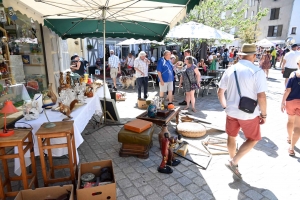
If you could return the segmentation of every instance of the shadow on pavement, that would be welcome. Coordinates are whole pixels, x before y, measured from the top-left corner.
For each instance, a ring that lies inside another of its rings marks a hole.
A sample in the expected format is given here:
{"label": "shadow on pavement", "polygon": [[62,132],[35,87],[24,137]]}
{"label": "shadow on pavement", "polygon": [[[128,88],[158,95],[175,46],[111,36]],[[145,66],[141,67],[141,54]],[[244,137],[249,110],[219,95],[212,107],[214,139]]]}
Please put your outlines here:
{"label": "shadow on pavement", "polygon": [[[265,153],[269,156],[274,158],[278,157],[278,152],[277,154],[278,147],[274,142],[267,137],[262,137],[261,139],[254,147],[255,150],[261,151]],[[240,130],[239,135],[239,136],[245,140],[247,140],[246,139],[243,133]]]}
{"label": "shadow on pavement", "polygon": [[278,79],[272,78],[269,77],[267,81],[275,82],[280,83],[280,81],[276,80]]}
{"label": "shadow on pavement", "polygon": [[244,181],[239,179],[235,179],[235,176],[233,175],[234,176],[234,180],[233,182],[228,184],[231,189],[234,189],[239,191],[237,199],[239,200],[248,198],[253,199],[265,199],[276,200],[278,199],[273,192],[267,189],[254,187]]}

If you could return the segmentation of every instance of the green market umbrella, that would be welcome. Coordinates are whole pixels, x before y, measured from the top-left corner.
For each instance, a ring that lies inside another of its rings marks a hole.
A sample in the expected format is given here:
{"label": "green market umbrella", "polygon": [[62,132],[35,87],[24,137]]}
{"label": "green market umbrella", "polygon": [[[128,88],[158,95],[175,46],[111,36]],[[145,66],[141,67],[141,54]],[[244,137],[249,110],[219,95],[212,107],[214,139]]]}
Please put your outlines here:
{"label": "green market umbrella", "polygon": [[[48,27],[64,39],[69,38],[103,37],[103,45],[107,36],[114,38],[119,37],[124,38],[145,39],[161,41],[171,28],[177,24],[196,4],[199,4],[199,0],[17,0],[3,0],[4,7],[11,7],[36,20],[41,21],[42,17],[44,25]],[[104,71],[104,85],[105,83],[105,69]],[[106,111],[105,103],[103,112]],[[103,59],[105,61],[105,54]],[[105,100],[105,91],[104,98]],[[105,52],[105,44],[104,51]]]}

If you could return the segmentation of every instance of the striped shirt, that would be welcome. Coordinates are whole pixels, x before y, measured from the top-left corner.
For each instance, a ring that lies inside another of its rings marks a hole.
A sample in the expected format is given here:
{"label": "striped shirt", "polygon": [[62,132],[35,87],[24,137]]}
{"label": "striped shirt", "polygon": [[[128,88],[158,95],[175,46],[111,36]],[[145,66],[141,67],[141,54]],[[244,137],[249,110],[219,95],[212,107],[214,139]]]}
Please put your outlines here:
{"label": "striped shirt", "polygon": [[[136,58],[134,62],[134,67],[135,69],[139,69],[141,71],[136,70],[136,78],[144,77],[148,77],[148,66],[147,62],[140,59],[141,58]],[[144,76],[143,76],[141,72],[145,73],[144,74]]]}
{"label": "striped shirt", "polygon": [[111,55],[108,60],[108,63],[110,67],[114,68],[118,68],[118,67],[120,63],[119,57],[118,57],[115,55]]}

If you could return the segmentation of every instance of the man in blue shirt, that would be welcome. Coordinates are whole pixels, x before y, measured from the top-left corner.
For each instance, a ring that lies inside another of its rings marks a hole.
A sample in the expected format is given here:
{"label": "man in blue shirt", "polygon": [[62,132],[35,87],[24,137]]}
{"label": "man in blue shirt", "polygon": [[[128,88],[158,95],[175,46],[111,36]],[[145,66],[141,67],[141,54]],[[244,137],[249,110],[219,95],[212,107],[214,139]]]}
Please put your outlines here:
{"label": "man in blue shirt", "polygon": [[174,77],[173,72],[173,66],[170,61],[171,56],[171,52],[167,50],[165,50],[163,54],[163,57],[158,61],[157,68],[158,75],[159,79],[160,93],[160,97],[164,97],[164,93],[168,91],[168,95],[169,103],[172,103],[172,99],[173,84]]}

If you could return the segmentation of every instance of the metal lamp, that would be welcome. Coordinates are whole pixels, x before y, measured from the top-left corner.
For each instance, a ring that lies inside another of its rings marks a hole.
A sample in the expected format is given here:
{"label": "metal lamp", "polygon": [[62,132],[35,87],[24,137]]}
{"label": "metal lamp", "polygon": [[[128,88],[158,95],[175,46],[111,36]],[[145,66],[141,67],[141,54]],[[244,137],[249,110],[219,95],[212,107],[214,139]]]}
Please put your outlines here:
{"label": "metal lamp", "polygon": [[14,113],[18,112],[18,111],[13,104],[12,101],[8,100],[4,103],[4,105],[2,109],[1,109],[0,113],[3,113],[4,115],[4,127],[3,129],[0,133],[0,137],[5,137],[10,136],[14,134],[14,130],[10,130],[6,128],[6,114]]}
{"label": "metal lamp", "polygon": [[48,117],[46,113],[46,109],[44,108],[55,105],[55,103],[50,103],[48,104],[44,104],[42,107],[44,111],[44,113],[48,121],[48,122],[43,125],[45,129],[46,128],[51,128],[56,126],[56,124],[49,121]]}

